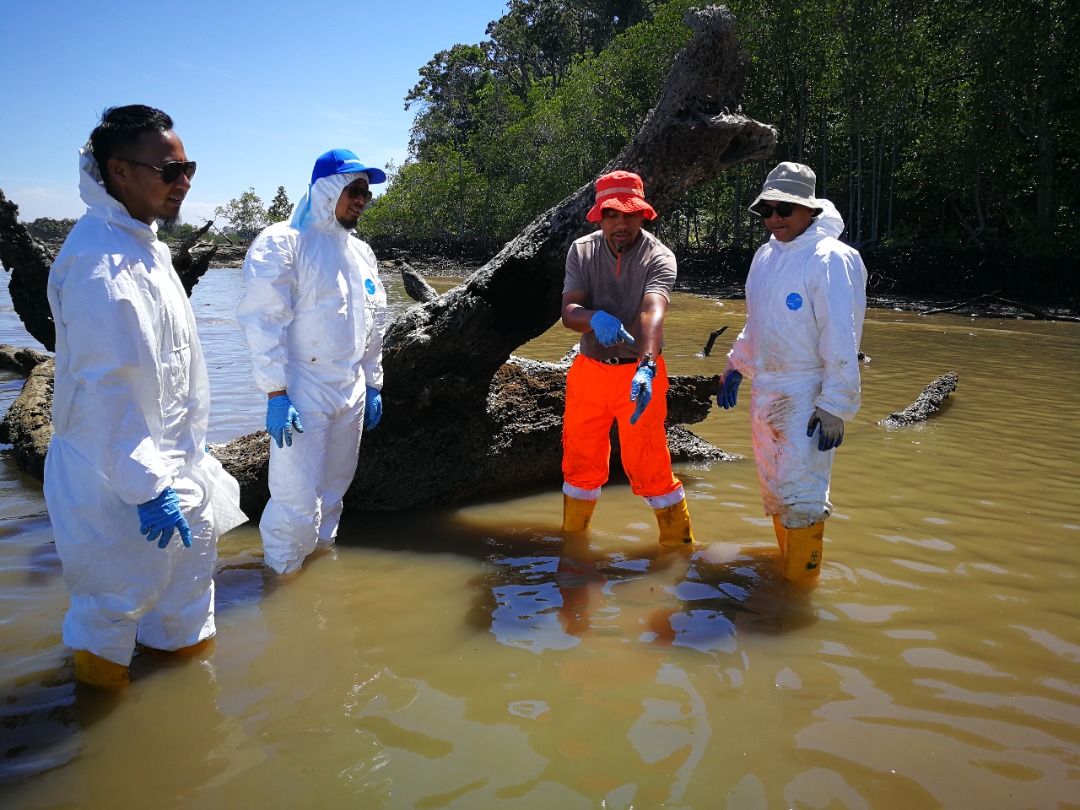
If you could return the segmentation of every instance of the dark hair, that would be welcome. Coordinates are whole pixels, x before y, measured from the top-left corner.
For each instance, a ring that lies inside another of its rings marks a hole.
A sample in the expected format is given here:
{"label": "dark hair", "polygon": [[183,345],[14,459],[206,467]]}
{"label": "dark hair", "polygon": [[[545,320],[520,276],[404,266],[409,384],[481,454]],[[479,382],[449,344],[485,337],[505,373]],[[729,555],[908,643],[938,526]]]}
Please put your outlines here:
{"label": "dark hair", "polygon": [[173,119],[161,110],[144,105],[129,105],[109,108],[102,113],[101,121],[90,135],[90,148],[102,177],[107,182],[108,175],[107,166],[108,160],[136,145],[142,134],[146,132],[165,132],[173,129]]}

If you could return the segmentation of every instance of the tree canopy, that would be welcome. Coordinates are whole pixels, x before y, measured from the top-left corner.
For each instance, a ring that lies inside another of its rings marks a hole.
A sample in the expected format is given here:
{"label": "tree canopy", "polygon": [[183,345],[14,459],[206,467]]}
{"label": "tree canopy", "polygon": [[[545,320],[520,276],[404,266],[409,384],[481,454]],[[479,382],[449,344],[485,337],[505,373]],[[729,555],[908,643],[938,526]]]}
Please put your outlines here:
{"label": "tree canopy", "polygon": [[267,210],[266,215],[266,220],[268,224],[283,221],[290,218],[292,210],[292,204],[289,200],[284,186],[279,186],[274,198]]}
{"label": "tree canopy", "polygon": [[262,201],[256,194],[254,188],[250,187],[247,191],[241,194],[239,198],[231,200],[225,205],[215,208],[215,215],[225,218],[230,224],[232,230],[238,235],[245,238],[253,238],[264,227],[268,224],[267,211],[264,207]]}
{"label": "tree canopy", "polygon": [[[927,0],[731,0],[751,69],[743,105],[748,115],[777,125],[780,141],[773,157],[692,191],[654,225],[681,255],[731,250],[743,272],[745,254],[763,240],[763,226],[745,210],[768,170],[780,160],[804,161],[819,174],[818,194],[834,200],[848,224],[845,238],[866,252],[881,253],[881,269],[912,256],[935,257],[958,277],[980,273],[985,284],[1016,283],[1018,261],[1037,275],[1050,273],[1047,256],[1074,262],[1079,240],[1069,221],[1080,205],[1080,191],[1069,180],[1080,159],[1080,73],[1068,68],[1069,45],[1080,40],[1080,10],[1066,0],[1008,3],[1003,0],[959,0],[945,5]],[[361,234],[378,243],[489,255],[538,214],[596,176],[643,121],[674,56],[690,37],[682,18],[693,0],[512,0],[505,15],[487,27],[488,40],[443,50],[420,70],[420,80],[404,101],[415,113],[408,160],[391,170],[389,189],[361,220]]]}

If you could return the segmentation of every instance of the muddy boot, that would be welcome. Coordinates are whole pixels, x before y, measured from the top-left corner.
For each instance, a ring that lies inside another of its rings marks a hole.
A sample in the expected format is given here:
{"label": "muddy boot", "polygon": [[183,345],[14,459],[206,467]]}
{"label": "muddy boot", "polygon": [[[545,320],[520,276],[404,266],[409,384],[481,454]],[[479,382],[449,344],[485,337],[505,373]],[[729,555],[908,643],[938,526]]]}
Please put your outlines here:
{"label": "muddy boot", "polygon": [[563,524],[562,528],[564,532],[585,532],[589,530],[592,515],[596,505],[597,501],[574,498],[564,493],[563,506]]}
{"label": "muddy boot", "polygon": [[692,545],[694,541],[686,499],[685,498],[670,506],[654,509],[659,529],[659,543],[665,547],[684,547]]}
{"label": "muddy boot", "polygon": [[805,528],[786,528],[786,550],[784,554],[784,578],[793,581],[804,581],[814,579],[819,575],[823,552],[824,522],[819,522]]}
{"label": "muddy boot", "polygon": [[129,668],[103,658],[85,650],[74,650],[74,668],[75,678],[79,681],[99,688],[116,689],[126,686],[130,681]]}

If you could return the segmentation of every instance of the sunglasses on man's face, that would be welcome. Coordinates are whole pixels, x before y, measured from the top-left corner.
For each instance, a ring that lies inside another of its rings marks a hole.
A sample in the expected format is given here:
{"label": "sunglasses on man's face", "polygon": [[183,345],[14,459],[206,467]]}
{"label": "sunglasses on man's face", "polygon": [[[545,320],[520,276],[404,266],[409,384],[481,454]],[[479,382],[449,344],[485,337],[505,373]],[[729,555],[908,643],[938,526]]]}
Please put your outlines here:
{"label": "sunglasses on man's face", "polygon": [[188,180],[192,179],[196,171],[196,161],[167,161],[159,167],[129,158],[120,158],[121,160],[154,170],[158,172],[162,181],[166,184],[174,184],[182,174],[186,176]]}
{"label": "sunglasses on man's face", "polygon": [[349,184],[344,190],[351,199],[364,198],[365,204],[371,201],[373,194],[367,187]]}
{"label": "sunglasses on man's face", "polygon": [[773,205],[762,202],[757,205],[753,210],[763,219],[768,219],[772,217],[774,213],[782,218],[786,218],[792,215],[796,207],[795,204],[788,202],[780,202]]}

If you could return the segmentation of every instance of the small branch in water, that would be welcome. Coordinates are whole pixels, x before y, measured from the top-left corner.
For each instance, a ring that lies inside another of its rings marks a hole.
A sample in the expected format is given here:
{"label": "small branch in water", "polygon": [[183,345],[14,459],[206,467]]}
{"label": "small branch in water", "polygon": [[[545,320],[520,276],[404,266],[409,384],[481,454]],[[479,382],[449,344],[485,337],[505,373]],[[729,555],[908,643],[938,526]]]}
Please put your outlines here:
{"label": "small branch in water", "polygon": [[702,352],[702,356],[707,357],[710,355],[716,339],[726,331],[728,327],[724,326],[719,329],[712,332]]}

